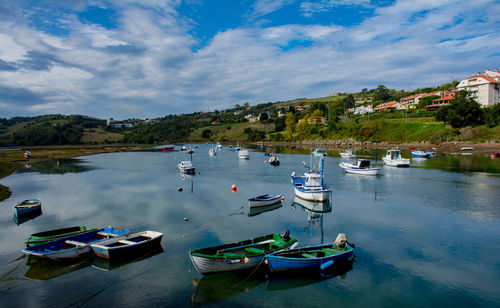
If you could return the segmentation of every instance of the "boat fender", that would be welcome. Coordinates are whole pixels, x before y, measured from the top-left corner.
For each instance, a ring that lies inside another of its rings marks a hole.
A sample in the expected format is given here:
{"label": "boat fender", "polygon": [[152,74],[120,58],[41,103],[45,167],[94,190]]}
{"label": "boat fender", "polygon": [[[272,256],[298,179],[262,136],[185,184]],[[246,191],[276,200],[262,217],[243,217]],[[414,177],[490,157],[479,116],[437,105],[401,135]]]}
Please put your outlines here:
{"label": "boat fender", "polygon": [[284,201],[285,199],[283,195],[281,198],[281,201]]}
{"label": "boat fender", "polygon": [[296,242],[289,248],[291,249],[295,249],[300,245],[298,244],[300,243]]}
{"label": "boat fender", "polygon": [[227,261],[229,264],[238,263],[239,263],[243,260],[238,260],[240,259],[236,260],[229,260]]}
{"label": "boat fender", "polygon": [[243,260],[244,263],[247,264],[251,261],[246,257],[244,257]]}
{"label": "boat fender", "polygon": [[334,261],[332,260],[330,260],[326,262],[321,265],[320,267],[322,271],[333,265],[334,265]]}

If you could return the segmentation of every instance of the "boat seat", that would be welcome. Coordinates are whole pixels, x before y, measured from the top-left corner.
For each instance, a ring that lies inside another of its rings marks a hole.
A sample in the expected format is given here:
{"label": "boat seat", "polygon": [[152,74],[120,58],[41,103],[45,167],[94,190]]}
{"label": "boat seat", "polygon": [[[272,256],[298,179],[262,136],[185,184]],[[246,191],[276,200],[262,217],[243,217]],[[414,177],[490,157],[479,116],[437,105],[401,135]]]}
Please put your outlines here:
{"label": "boat seat", "polygon": [[316,258],[316,256],[306,253],[304,253],[302,254],[300,255],[306,258]]}
{"label": "boat seat", "polygon": [[65,243],[71,245],[79,246],[83,246],[87,245],[86,243],[70,240],[66,240]]}
{"label": "boat seat", "polygon": [[264,250],[252,247],[247,247],[249,248],[245,248],[245,251],[250,253],[257,254],[263,254],[264,252]]}
{"label": "boat seat", "polygon": [[117,235],[115,234],[104,232],[97,232],[97,235],[109,237],[113,237]]}
{"label": "boat seat", "polygon": [[136,242],[125,240],[120,240],[117,242],[129,245],[137,244]]}

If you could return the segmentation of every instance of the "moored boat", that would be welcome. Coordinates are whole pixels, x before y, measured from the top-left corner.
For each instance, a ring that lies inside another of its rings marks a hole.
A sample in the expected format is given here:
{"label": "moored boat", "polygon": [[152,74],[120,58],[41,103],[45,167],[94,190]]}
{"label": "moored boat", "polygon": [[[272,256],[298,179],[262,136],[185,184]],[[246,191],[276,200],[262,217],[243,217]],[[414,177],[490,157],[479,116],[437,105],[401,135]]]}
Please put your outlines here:
{"label": "moored boat", "polygon": [[266,255],[266,261],[269,267],[272,272],[291,270],[312,269],[325,270],[336,263],[346,259],[353,255],[353,247],[348,244],[344,234],[339,234],[336,241],[333,243],[317,245],[313,246],[301,247],[294,249],[278,251]]}
{"label": "moored boat", "polygon": [[123,236],[129,234],[129,230],[125,229],[121,230],[110,227],[103,228],[78,234],[70,236],[46,243],[30,247],[23,249],[23,253],[27,255],[31,255],[39,257],[46,258],[57,261],[66,261],[80,258],[89,254],[92,252],[90,244],[109,239],[109,238],[114,237]]}
{"label": "moored boat", "polygon": [[399,167],[410,167],[410,160],[408,159],[402,158],[401,155],[400,150],[396,149],[390,149],[389,151],[388,149],[386,154],[383,158],[384,164],[388,166]]}
{"label": "moored boat", "polygon": [[377,175],[381,168],[377,167],[371,167],[370,164],[370,160],[358,160],[353,163],[351,162],[340,162],[339,166],[349,173],[365,175]]}
{"label": "moored boat", "polygon": [[415,150],[417,151],[412,151],[411,154],[412,154],[412,158],[430,158],[431,154],[420,150]]}
{"label": "moored boat", "polygon": [[182,173],[191,174],[195,174],[195,167],[193,166],[191,161],[181,161],[177,166],[178,171]]}
{"label": "moored boat", "polygon": [[135,253],[142,250],[146,250],[161,243],[163,233],[152,231],[144,231],[118,238],[113,238],[95,243],[90,245],[95,254],[99,257],[107,259],[125,257],[129,254]]}
{"label": "moored boat", "polygon": [[315,156],[319,156],[321,157],[324,156],[328,155],[319,148],[317,148],[311,153]]}
{"label": "moored boat", "polygon": [[215,148],[210,148],[209,150],[209,154],[210,156],[214,156],[218,153],[217,152]]}
{"label": "moored boat", "polygon": [[241,159],[248,159],[250,158],[248,150],[239,150],[238,153],[238,158]]}
{"label": "moored boat", "polygon": [[303,199],[313,201],[324,201],[328,200],[330,195],[332,191],[324,181],[323,178],[324,164],[323,157],[320,160],[320,173],[315,173],[314,169],[310,172],[305,172],[303,176],[296,176],[294,171],[291,176],[291,180],[296,196]]}
{"label": "moored boat", "polygon": [[35,233],[25,238],[25,243],[27,247],[29,247],[41,244],[52,241],[69,236],[89,231],[95,230],[95,228],[88,228],[84,226],[73,226],[75,227],[70,227],[51,230]]}
{"label": "moored boat", "polygon": [[14,212],[15,216],[20,216],[35,212],[37,212],[41,210],[41,204],[42,204],[41,200],[37,199],[27,199],[20,202],[14,206]]}
{"label": "moored boat", "polygon": [[293,246],[298,244],[296,239],[289,236],[288,229],[283,235],[277,234],[270,234],[238,242],[193,250],[188,253],[196,270],[202,274],[227,271],[250,269],[259,265],[267,253],[268,254],[286,248],[294,248]]}
{"label": "moored boat", "polygon": [[346,158],[350,159],[358,157],[353,153],[353,151],[351,150],[346,150],[345,152],[341,152],[339,153],[342,158]]}
{"label": "moored boat", "polygon": [[269,160],[269,164],[274,166],[278,166],[280,165],[280,161],[279,161],[278,157],[273,155],[274,156],[271,156]]}
{"label": "moored boat", "polygon": [[281,202],[283,198],[283,196],[279,194],[264,194],[266,195],[262,195],[252,198],[248,199],[249,203],[249,206],[252,207],[266,206]]}

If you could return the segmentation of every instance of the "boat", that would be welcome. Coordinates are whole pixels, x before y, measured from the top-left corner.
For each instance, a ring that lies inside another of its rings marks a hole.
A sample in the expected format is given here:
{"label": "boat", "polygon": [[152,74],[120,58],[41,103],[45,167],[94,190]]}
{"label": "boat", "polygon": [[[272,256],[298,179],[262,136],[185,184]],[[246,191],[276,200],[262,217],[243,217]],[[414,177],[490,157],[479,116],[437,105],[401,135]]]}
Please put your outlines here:
{"label": "boat", "polygon": [[148,230],[117,238],[113,238],[95,243],[90,245],[95,254],[99,257],[108,259],[125,257],[129,254],[136,253],[142,250],[146,250],[161,243],[163,233]]}
{"label": "boat", "polygon": [[431,150],[427,150],[426,153],[427,153],[431,156],[429,157],[435,157],[436,156],[436,152]]}
{"label": "boat", "polygon": [[233,149],[236,151],[240,151],[241,149],[242,148],[238,145]]}
{"label": "boat", "polygon": [[280,165],[280,161],[279,161],[278,157],[273,155],[274,156],[271,156],[269,160],[269,164],[274,166],[278,166]]}
{"label": "boat", "polygon": [[461,147],[460,150],[463,151],[473,151],[474,149],[474,147],[473,147],[463,146],[465,147]]}
{"label": "boat", "polygon": [[187,174],[195,174],[195,168],[192,163],[191,161],[182,161],[177,165],[176,169],[177,168],[179,172]]}
{"label": "boat", "polygon": [[222,149],[222,145],[218,142],[217,141],[216,148],[217,149]]}
{"label": "boat", "polygon": [[24,157],[29,159],[30,157],[31,159],[31,151],[27,150],[24,152]]}
{"label": "boat", "polygon": [[187,150],[186,146],[182,146],[181,149],[181,151],[186,151]]}
{"label": "boat", "polygon": [[331,243],[304,247],[300,247],[295,249],[285,250],[274,252],[266,255],[266,262],[272,272],[291,270],[315,269],[320,270],[325,270],[336,263],[347,259],[353,255],[353,247],[348,244],[344,234],[339,234],[335,242]]}
{"label": "boat", "polygon": [[167,152],[174,151],[174,146],[164,146],[163,148],[163,152]]}
{"label": "boat", "polygon": [[248,159],[250,158],[248,150],[239,150],[238,154],[238,158],[241,159]]}
{"label": "boat", "polygon": [[70,227],[51,230],[35,233],[25,238],[25,243],[27,247],[29,247],[41,244],[52,241],[69,236],[89,231],[95,230],[95,228],[88,228],[84,226],[73,226],[75,227]]}
{"label": "boat", "polygon": [[318,148],[317,148],[311,153],[315,156],[326,156],[327,154],[320,149]]}
{"label": "boat", "polygon": [[14,212],[15,216],[20,216],[32,213],[41,211],[41,204],[42,204],[41,200],[37,199],[27,199],[20,202],[14,206]]}
{"label": "boat", "polygon": [[248,199],[250,208],[251,207],[255,207],[266,206],[281,202],[283,198],[283,195],[277,194],[264,194],[266,195],[262,195],[252,198]]}
{"label": "boat", "polygon": [[231,145],[229,145],[228,148],[231,149],[234,147]]}
{"label": "boat", "polygon": [[324,161],[322,157],[320,160],[320,172],[318,173],[313,170],[309,172],[305,172],[303,176],[295,176],[295,170],[291,175],[291,180],[296,196],[303,199],[313,201],[324,201],[328,200],[332,190],[325,184],[323,179]]}
{"label": "boat", "polygon": [[396,149],[389,149],[391,150],[387,150],[387,152],[383,159],[385,165],[396,167],[410,167],[410,160],[401,157],[400,150]]}
{"label": "boat", "polygon": [[28,221],[36,218],[42,215],[43,214],[41,208],[40,209],[30,212],[26,214],[20,215],[22,216],[13,215],[13,220],[16,225],[19,225],[24,223]]}
{"label": "boat", "polygon": [[492,152],[491,154],[491,158],[493,159],[500,158],[500,152]]}
{"label": "boat", "polygon": [[194,153],[194,150],[192,149],[188,149],[186,152],[186,154],[190,154]]}
{"label": "boat", "polygon": [[109,239],[112,237],[120,237],[130,234],[129,230],[125,229],[121,230],[110,227],[106,227],[104,228],[98,229],[70,236],[46,243],[30,247],[23,249],[23,253],[27,255],[31,255],[43,258],[46,258],[57,261],[67,261],[77,259],[93,253],[90,244]]}
{"label": "boat", "polygon": [[215,156],[217,154],[216,149],[212,148],[210,148],[209,151],[209,155],[211,156]]}
{"label": "boat", "polygon": [[346,158],[350,159],[358,157],[353,153],[353,151],[351,150],[346,150],[345,152],[341,152],[339,153],[342,158]]}
{"label": "boat", "polygon": [[130,264],[151,258],[156,255],[163,253],[164,251],[161,244],[157,244],[146,250],[141,250],[136,253],[127,253],[124,257],[109,259],[102,258],[98,257],[93,259],[92,267],[96,269],[106,271],[110,271],[128,266]]}
{"label": "boat", "polygon": [[367,160],[363,159],[361,160],[357,160],[354,162],[342,162],[338,165],[345,170],[345,172],[349,173],[365,175],[377,175],[381,168],[377,167],[371,167],[370,164],[370,160]]}
{"label": "boat", "polygon": [[272,205],[255,207],[249,207],[249,212],[248,210],[247,216],[251,217],[254,216],[261,214],[265,212],[272,211],[276,209],[280,208],[283,206],[281,202],[273,204]]}
{"label": "boat", "polygon": [[412,151],[411,154],[412,154],[412,158],[430,158],[431,154],[423,151],[421,150],[415,150],[417,151]]}
{"label": "boat", "polygon": [[297,240],[289,236],[289,232],[287,229],[283,235],[277,233],[264,235],[259,237],[237,242],[210,247],[192,250],[188,253],[194,266],[199,273],[203,274],[227,271],[250,269],[254,268],[259,265],[267,254],[280,250],[288,248],[295,248],[297,244]]}

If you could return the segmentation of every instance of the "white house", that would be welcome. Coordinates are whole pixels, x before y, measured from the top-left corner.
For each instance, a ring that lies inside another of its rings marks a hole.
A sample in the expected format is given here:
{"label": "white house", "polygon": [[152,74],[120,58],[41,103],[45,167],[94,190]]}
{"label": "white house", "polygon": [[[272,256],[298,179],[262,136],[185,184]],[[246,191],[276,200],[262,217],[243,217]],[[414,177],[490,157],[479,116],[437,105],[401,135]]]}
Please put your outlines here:
{"label": "white house", "polygon": [[470,92],[472,97],[474,97],[479,104],[483,107],[488,107],[500,103],[500,71],[496,70],[496,71],[486,69],[485,72],[469,77],[463,80],[458,84],[457,89],[460,90],[466,90]]}

